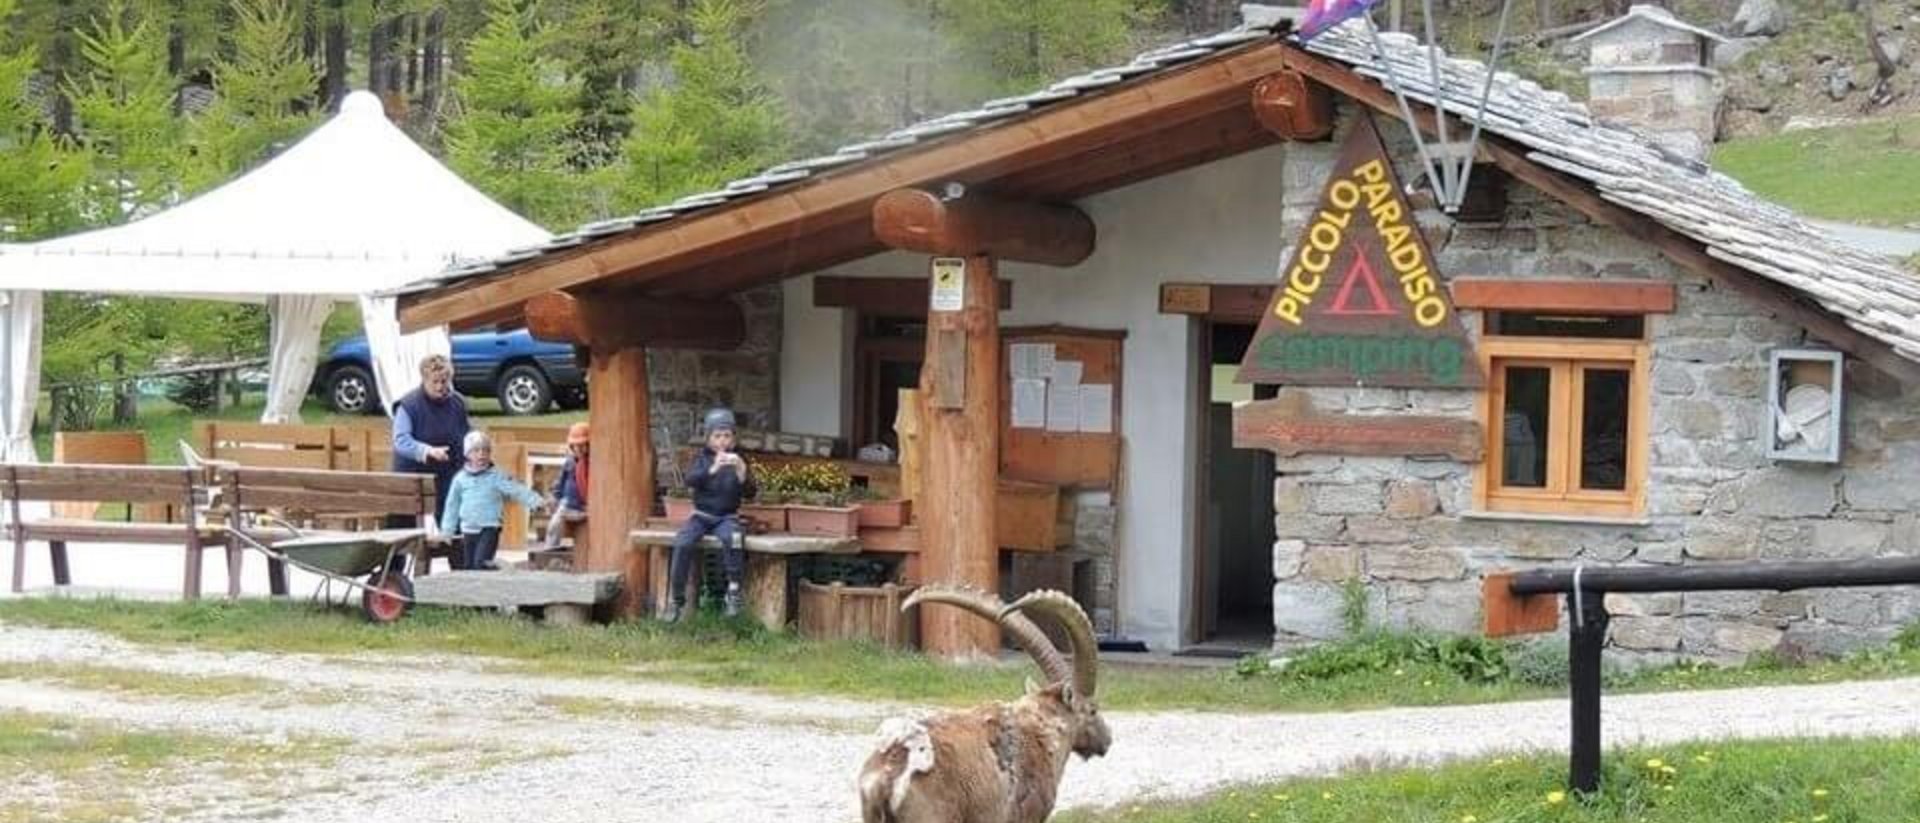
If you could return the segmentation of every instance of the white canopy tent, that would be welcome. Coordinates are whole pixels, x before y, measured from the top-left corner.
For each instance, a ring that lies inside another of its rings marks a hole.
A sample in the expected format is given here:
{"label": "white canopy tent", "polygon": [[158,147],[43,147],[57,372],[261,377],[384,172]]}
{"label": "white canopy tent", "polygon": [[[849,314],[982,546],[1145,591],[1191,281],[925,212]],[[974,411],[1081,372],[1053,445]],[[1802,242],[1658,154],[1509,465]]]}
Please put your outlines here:
{"label": "white canopy tent", "polygon": [[357,301],[364,315],[380,394],[389,403],[417,384],[417,363],[428,354],[450,350],[445,329],[401,336],[393,297],[373,296],[438,272],[457,261],[497,257],[513,248],[543,243],[550,233],[477,192],[388,122],[378,97],[358,91],[344,99],[340,113],[271,161],[212,191],[133,223],[34,243],[0,247],[0,323],[0,364],[4,364],[4,447],[0,460],[34,461],[29,431],[38,387],[41,291],[61,291],[179,297],[267,303],[273,322],[268,400],[262,422],[293,421],[315,370],[321,326],[335,302]]}

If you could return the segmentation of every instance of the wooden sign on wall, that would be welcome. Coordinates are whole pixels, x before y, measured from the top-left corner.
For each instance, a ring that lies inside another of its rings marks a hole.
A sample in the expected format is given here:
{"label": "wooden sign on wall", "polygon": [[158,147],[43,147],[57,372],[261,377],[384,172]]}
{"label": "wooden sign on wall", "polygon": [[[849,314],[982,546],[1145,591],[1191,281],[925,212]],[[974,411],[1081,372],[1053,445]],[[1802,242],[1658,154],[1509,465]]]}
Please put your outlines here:
{"label": "wooden sign on wall", "polygon": [[1343,148],[1314,215],[1302,233],[1238,373],[1238,382],[1317,385],[1473,388],[1485,382],[1469,340],[1459,322],[1433,258],[1370,116],[1361,116]]}
{"label": "wooden sign on wall", "polygon": [[1307,393],[1299,390],[1282,390],[1277,398],[1237,404],[1233,411],[1233,447],[1269,450],[1282,457],[1310,454],[1386,456],[1448,457],[1462,462],[1477,463],[1482,459],[1484,438],[1480,424],[1470,419],[1431,416],[1326,414],[1315,410]]}

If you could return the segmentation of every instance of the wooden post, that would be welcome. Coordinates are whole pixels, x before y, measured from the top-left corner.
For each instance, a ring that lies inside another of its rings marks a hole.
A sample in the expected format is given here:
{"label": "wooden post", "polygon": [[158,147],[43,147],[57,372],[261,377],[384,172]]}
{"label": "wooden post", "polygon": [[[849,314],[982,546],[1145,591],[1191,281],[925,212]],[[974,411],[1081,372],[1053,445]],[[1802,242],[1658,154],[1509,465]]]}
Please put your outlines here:
{"label": "wooden post", "polygon": [[[930,399],[924,421],[926,457],[924,507],[916,503],[923,539],[922,574],[927,582],[966,585],[998,593],[998,554],[995,506],[998,470],[999,342],[995,264],[990,256],[963,258],[958,297],[939,281],[941,268],[952,259],[936,258],[934,291],[928,326],[926,366],[922,374],[921,393]],[[991,655],[1000,648],[997,627],[954,609],[922,609],[921,618],[923,645],[931,653],[946,657]]]}
{"label": "wooden post", "polygon": [[909,511],[917,511],[920,504],[925,461],[924,410],[921,394],[917,389],[903,389],[898,391],[898,408],[894,427],[900,451],[898,457],[900,469],[900,497],[914,502]]}
{"label": "wooden post", "polygon": [[[592,482],[589,487],[588,516],[585,545],[575,547],[575,570],[587,572],[623,572],[627,579],[613,607],[616,617],[633,618],[645,613],[648,571],[644,553],[630,552],[630,532],[650,515],[654,488],[655,457],[650,435],[649,389],[645,348],[630,347],[610,350],[593,350],[588,370],[593,392],[588,416],[594,433]],[[631,563],[629,554],[640,559]]]}

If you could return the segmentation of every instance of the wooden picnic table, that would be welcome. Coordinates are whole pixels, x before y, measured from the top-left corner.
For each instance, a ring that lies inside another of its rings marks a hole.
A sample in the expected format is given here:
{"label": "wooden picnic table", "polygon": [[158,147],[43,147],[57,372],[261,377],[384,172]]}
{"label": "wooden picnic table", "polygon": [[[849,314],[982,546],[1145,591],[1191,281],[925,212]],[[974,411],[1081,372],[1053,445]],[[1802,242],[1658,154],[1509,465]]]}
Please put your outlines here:
{"label": "wooden picnic table", "polygon": [[[789,560],[795,556],[819,554],[852,555],[861,553],[861,542],[854,537],[820,537],[784,534],[763,534],[746,536],[747,568],[743,586],[747,610],[760,622],[773,630],[784,630],[791,612],[791,595],[788,588]],[[639,528],[630,533],[631,545],[647,550],[651,601],[655,614],[663,613],[668,604],[670,547],[678,531],[670,528]],[[718,539],[708,536],[701,540],[702,549],[721,549]],[[689,595],[696,594],[699,580],[696,574],[691,581]]]}

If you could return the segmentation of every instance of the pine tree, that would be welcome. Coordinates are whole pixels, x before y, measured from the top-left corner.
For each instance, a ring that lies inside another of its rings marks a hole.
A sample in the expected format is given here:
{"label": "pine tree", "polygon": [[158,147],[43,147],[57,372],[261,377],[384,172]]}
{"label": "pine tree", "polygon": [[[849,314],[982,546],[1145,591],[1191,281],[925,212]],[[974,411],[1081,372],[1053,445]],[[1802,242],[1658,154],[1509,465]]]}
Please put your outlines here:
{"label": "pine tree", "polygon": [[568,165],[574,154],[572,139],[580,116],[574,107],[579,94],[578,83],[567,79],[550,55],[551,30],[539,25],[537,3],[529,2],[523,10],[512,0],[488,0],[488,19],[481,33],[469,45],[465,72],[454,80],[453,88],[458,112],[447,127],[447,162],[457,173],[504,205],[547,227],[561,227],[580,218],[580,192]]}
{"label": "pine tree", "polygon": [[947,8],[957,40],[975,55],[975,64],[990,69],[988,93],[1028,91],[1076,71],[1112,62],[1128,53],[1134,32],[1158,18],[1165,8],[1161,0],[949,0]]}
{"label": "pine tree", "polygon": [[692,31],[691,42],[676,44],[671,53],[672,85],[652,90],[634,110],[634,129],[625,146],[628,164],[620,193],[627,205],[635,207],[654,205],[748,175],[783,159],[787,151],[786,122],[777,98],[767,88],[749,59],[744,40],[745,28],[756,8],[738,0],[696,0],[688,18]]}
{"label": "pine tree", "polygon": [[235,22],[230,39],[229,55],[216,61],[212,70],[217,100],[209,110],[194,117],[190,130],[195,152],[187,186],[191,192],[217,185],[281,149],[311,126],[315,118],[302,109],[320,80],[319,69],[301,53],[300,21],[288,0],[234,0]]}
{"label": "pine tree", "polygon": [[88,218],[94,223],[120,223],[144,214],[174,199],[179,189],[182,128],[172,113],[176,80],[168,73],[165,34],[143,20],[133,20],[121,0],[113,1],[103,16],[94,18],[90,30],[80,33],[81,54],[88,70],[82,78],[69,84],[78,133],[91,159],[91,174],[87,186]]}
{"label": "pine tree", "polygon": [[581,114],[578,126],[576,168],[586,170],[601,167],[617,160],[632,126],[633,95],[629,87],[630,78],[638,71],[648,50],[647,32],[658,21],[656,4],[631,0],[572,0],[558,22],[556,49],[566,63],[568,73],[580,79],[580,95],[577,106]]}
{"label": "pine tree", "polygon": [[[38,55],[29,43],[13,54],[0,53],[0,242],[16,242],[42,238],[73,227],[77,222],[77,196],[85,170],[78,158],[58,145],[38,106],[28,97],[28,81],[36,70]],[[0,0],[0,24],[12,20],[16,0]]]}

